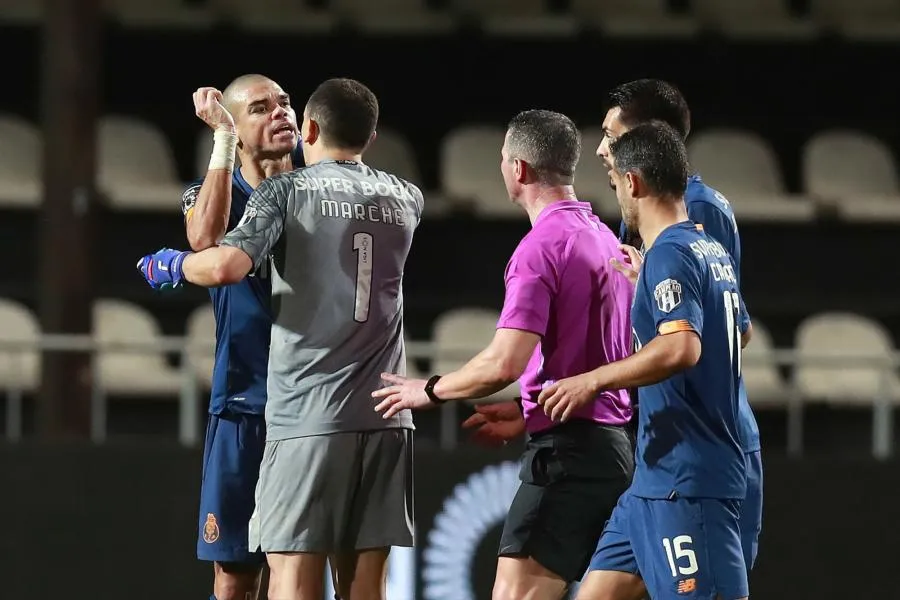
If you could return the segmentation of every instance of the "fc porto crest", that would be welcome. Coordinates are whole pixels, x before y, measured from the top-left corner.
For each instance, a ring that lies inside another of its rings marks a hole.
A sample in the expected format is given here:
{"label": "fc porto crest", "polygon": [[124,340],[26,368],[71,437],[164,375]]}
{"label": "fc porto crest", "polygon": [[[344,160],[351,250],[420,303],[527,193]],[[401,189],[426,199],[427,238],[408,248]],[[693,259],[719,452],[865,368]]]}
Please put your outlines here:
{"label": "fc porto crest", "polygon": [[206,543],[210,544],[214,543],[219,539],[220,533],[216,517],[213,513],[208,513],[206,521],[203,528],[203,538]]}
{"label": "fc porto crest", "polygon": [[196,203],[201,187],[200,185],[195,185],[190,187],[183,193],[182,200],[182,211],[185,216],[189,216],[192,212]]}
{"label": "fc porto crest", "polygon": [[660,282],[654,289],[654,296],[659,310],[664,313],[668,313],[682,303],[682,285],[674,279],[669,278]]}

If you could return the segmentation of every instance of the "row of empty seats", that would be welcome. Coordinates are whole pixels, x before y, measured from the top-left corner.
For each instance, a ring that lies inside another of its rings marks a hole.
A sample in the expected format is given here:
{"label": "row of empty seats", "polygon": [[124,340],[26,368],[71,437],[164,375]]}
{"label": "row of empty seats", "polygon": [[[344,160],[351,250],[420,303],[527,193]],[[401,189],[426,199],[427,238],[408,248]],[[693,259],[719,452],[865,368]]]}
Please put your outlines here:
{"label": "row of empty seats", "polygon": [[[691,162],[707,183],[719,189],[731,202],[740,220],[810,221],[825,208],[845,219],[867,221],[900,220],[900,180],[892,148],[872,135],[852,130],[829,130],[814,135],[802,148],[802,195],[788,194],[776,152],[766,140],[753,132],[719,128],[697,132],[687,140]],[[184,183],[180,180],[172,147],[163,132],[151,123],[128,117],[111,116],[101,119],[98,129],[98,183],[113,209],[177,211]],[[458,208],[467,208],[488,217],[520,217],[520,210],[509,201],[499,170],[500,151],[505,133],[501,126],[462,126],[446,135],[439,150],[441,190],[428,193],[428,217]],[[36,207],[42,198],[41,132],[28,121],[8,116],[0,118],[0,206]],[[576,189],[581,197],[592,202],[603,217],[618,218],[618,206],[608,183],[607,171],[594,154],[604,134],[599,127],[583,128],[583,153],[577,171]],[[422,180],[413,145],[399,132],[383,127],[366,156],[366,162],[417,183]],[[204,129],[197,137],[194,171],[198,176],[205,172],[212,143],[212,134]]]}
{"label": "row of empty seats", "polygon": [[[743,371],[751,403],[760,406],[784,403],[793,393],[808,399],[837,403],[866,404],[881,396],[900,403],[900,381],[897,368],[887,366],[897,352],[890,333],[877,322],[857,314],[841,313],[824,313],[808,317],[797,328],[794,345],[799,365],[793,368],[791,378],[785,378],[769,332],[763,324],[754,321],[754,337],[744,352]],[[98,353],[100,384],[107,393],[119,396],[156,396],[173,398],[179,394],[181,383],[178,370],[168,362],[164,352],[152,350],[139,352],[104,350]],[[496,311],[477,308],[460,308],[443,313],[433,324],[432,335],[433,351],[429,372],[446,372],[456,369],[490,342],[499,316]],[[38,321],[27,308],[0,298],[0,389],[35,390],[40,378],[40,354],[34,350],[3,348],[3,343],[35,344],[41,335]],[[93,315],[94,337],[100,343],[150,344],[162,338],[160,328],[154,317],[141,307],[120,300],[104,299],[96,302]],[[186,326],[185,339],[189,347],[187,354],[192,372],[205,387],[209,388],[213,362],[212,353],[215,331],[213,314],[210,306],[202,306],[190,315]],[[507,398],[517,395],[514,384],[494,397]],[[413,375],[421,375],[410,358],[407,371]]]}
{"label": "row of empty seats", "polygon": [[[476,22],[487,32],[500,35],[531,34],[569,35],[587,29],[620,36],[688,36],[711,30],[737,37],[811,38],[820,32],[835,32],[851,37],[894,37],[900,32],[900,6],[892,0],[810,0],[807,10],[800,14],[793,13],[790,0],[689,0],[686,11],[674,11],[667,0],[378,0],[107,0],[104,7],[107,14],[124,25],[134,27],[207,28],[220,24],[233,24],[248,30],[328,32],[341,25],[349,25],[371,32],[410,33],[451,31],[461,24]],[[43,16],[43,3],[32,0],[4,0],[0,5],[0,19],[21,23],[38,22]]]}

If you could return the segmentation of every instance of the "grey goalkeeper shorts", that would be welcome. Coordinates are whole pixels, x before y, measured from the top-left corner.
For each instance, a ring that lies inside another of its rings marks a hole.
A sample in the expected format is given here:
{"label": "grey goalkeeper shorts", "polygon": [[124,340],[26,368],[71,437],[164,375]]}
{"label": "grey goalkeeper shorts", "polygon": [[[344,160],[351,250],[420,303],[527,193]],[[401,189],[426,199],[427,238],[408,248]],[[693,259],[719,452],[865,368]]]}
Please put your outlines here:
{"label": "grey goalkeeper shorts", "polygon": [[270,553],[303,552],[328,554],[394,546],[414,546],[413,495],[413,431],[405,429],[389,429],[377,431],[342,433],[295,438],[266,442],[256,490],[256,505],[249,524],[250,549]]}

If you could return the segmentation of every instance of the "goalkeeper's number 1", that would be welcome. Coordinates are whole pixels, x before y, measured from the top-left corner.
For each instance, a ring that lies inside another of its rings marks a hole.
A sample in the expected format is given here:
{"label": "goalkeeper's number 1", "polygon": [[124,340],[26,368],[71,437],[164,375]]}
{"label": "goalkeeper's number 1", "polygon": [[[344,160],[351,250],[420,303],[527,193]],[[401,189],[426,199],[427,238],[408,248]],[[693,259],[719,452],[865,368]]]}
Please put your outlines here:
{"label": "goalkeeper's number 1", "polygon": [[363,323],[368,320],[370,304],[373,270],[372,265],[373,235],[363,232],[359,232],[353,235],[353,250],[357,256],[357,268],[355,289],[354,320],[359,323]]}

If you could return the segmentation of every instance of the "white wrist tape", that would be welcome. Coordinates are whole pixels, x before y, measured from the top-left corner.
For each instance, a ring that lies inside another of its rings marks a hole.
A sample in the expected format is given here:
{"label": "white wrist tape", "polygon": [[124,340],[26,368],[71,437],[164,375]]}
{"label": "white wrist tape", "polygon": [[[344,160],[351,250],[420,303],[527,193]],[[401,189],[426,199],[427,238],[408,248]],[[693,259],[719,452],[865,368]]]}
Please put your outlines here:
{"label": "white wrist tape", "polygon": [[214,135],[214,144],[209,163],[208,170],[226,169],[229,173],[233,172],[235,161],[237,138],[236,133],[225,130],[215,130]]}

